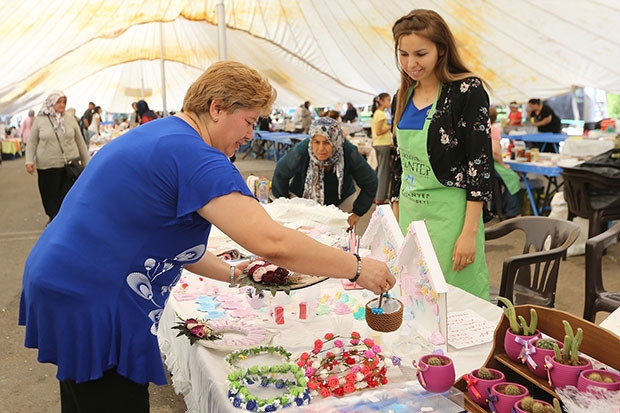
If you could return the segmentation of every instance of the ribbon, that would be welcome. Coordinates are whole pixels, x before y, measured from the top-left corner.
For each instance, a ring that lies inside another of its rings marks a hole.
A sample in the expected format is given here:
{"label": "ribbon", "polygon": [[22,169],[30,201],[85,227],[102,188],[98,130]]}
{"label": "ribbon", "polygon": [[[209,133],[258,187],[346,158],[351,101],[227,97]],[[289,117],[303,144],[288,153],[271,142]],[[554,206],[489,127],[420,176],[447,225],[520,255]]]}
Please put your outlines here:
{"label": "ribbon", "polygon": [[553,386],[551,378],[550,372],[553,367],[553,365],[551,362],[552,357],[548,355],[544,357],[545,362],[544,367],[547,371],[548,382],[550,386]]}
{"label": "ribbon", "polygon": [[532,346],[532,342],[539,337],[535,336],[527,340],[519,336],[515,336],[514,341],[522,346],[520,353],[518,357],[524,365],[527,361],[534,369],[537,367],[537,363],[531,358],[531,354],[534,354],[536,351],[535,346]]}
{"label": "ribbon", "polygon": [[475,386],[478,382],[480,380],[474,376],[470,374],[466,374],[464,377],[465,382],[466,380],[466,385],[467,389],[471,390],[471,391],[478,400],[482,400],[482,395],[480,394],[478,390]]}
{"label": "ribbon", "polygon": [[425,383],[423,372],[427,371],[429,369],[428,365],[423,362],[417,363],[414,359],[412,362],[413,366],[417,369],[416,377],[417,376],[419,380],[421,385],[426,388],[426,381]]}
{"label": "ribbon", "polygon": [[489,405],[489,407],[490,411],[496,413],[497,411],[496,407],[495,407],[494,403],[498,401],[498,396],[492,394],[490,389],[487,389],[487,398]]}

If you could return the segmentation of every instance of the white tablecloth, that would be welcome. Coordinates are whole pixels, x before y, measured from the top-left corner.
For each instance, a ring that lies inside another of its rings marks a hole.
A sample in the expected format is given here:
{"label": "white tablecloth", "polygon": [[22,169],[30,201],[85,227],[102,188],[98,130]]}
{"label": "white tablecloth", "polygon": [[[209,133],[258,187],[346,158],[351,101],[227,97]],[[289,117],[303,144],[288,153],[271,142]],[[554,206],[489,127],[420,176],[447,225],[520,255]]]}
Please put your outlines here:
{"label": "white tablecloth", "polygon": [[[160,320],[158,335],[161,350],[167,365],[172,373],[172,378],[176,391],[184,395],[189,412],[238,412],[227,398],[227,388],[225,381],[229,371],[224,361],[227,351],[208,349],[196,344],[191,346],[186,336],[176,337],[178,331],[170,328],[178,321],[177,314],[184,318],[205,315],[197,310],[194,300],[180,301],[171,296]],[[430,351],[418,348],[415,353],[398,354],[399,348],[392,344],[404,339],[398,331],[388,334],[375,332],[369,329],[364,320],[355,320],[352,314],[344,315],[329,314],[318,316],[309,321],[299,321],[288,318],[284,327],[277,326],[268,319],[268,310],[263,317],[255,318],[253,322],[262,324],[275,333],[271,344],[283,346],[293,353],[293,359],[302,352],[311,350],[313,341],[328,332],[347,335],[352,331],[357,331],[364,337],[371,337],[380,344],[386,356],[396,355],[402,357],[403,366],[411,366],[411,361]],[[448,312],[470,309],[496,325],[502,315],[501,308],[449,285],[448,300]],[[448,346],[448,354],[454,361],[457,377],[483,365],[491,349],[492,343],[488,343],[459,350]],[[389,383],[378,390],[390,387],[417,386],[413,381],[415,371],[410,367],[404,373],[399,368],[391,367],[388,372]],[[300,290],[296,294],[314,294],[322,297],[326,295],[333,296],[338,292],[344,292],[339,280],[328,280],[318,285]],[[306,411],[326,410],[337,399],[316,396]],[[345,292],[364,304],[373,297],[370,293],[358,290]],[[182,279],[187,284],[199,283],[197,276],[185,272]],[[218,283],[221,295],[233,293],[224,283]],[[244,300],[246,296],[240,295],[240,300]],[[300,411],[290,408],[285,411]]]}

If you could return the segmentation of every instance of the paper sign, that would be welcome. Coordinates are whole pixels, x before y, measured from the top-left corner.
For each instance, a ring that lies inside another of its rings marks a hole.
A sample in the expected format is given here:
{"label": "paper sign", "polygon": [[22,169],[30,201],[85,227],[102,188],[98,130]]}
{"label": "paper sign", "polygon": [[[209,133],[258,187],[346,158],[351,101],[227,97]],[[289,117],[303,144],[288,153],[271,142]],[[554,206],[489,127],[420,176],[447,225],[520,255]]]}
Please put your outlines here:
{"label": "paper sign", "polygon": [[460,349],[486,343],[492,341],[494,337],[494,332],[496,324],[484,318],[469,308],[462,311],[448,313],[448,343],[456,349]]}

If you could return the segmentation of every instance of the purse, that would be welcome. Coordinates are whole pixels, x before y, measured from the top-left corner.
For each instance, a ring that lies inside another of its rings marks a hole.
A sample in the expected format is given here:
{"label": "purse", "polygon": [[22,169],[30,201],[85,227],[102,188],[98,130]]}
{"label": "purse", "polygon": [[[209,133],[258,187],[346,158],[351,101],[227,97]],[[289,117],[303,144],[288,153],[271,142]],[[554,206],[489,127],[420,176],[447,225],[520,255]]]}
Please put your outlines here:
{"label": "purse", "polygon": [[[72,158],[67,160],[63,149],[58,136],[55,130],[53,129],[55,134],[58,141],[61,152],[65,163],[64,166],[65,171],[69,179],[73,182],[77,180],[84,168],[84,166],[81,157]],[[53,127],[53,123],[50,117],[48,115],[48,119],[52,125],[52,129]]]}

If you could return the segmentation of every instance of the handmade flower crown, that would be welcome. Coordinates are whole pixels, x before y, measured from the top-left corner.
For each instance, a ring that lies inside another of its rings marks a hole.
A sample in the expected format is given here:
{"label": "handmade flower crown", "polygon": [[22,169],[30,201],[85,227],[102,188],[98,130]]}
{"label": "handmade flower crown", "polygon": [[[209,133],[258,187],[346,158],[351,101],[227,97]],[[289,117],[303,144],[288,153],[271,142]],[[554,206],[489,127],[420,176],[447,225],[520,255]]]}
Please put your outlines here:
{"label": "handmade flower crown", "polygon": [[350,337],[342,337],[329,333],[325,334],[324,339],[315,340],[312,352],[304,352],[297,361],[297,365],[303,369],[308,380],[308,387],[313,395],[319,394],[325,398],[331,395],[340,396],[366,388],[372,388],[389,382],[386,375],[387,371],[384,357],[381,353],[381,348],[370,338],[361,339],[360,334],[356,332],[352,332]]}
{"label": "handmade flower crown", "polygon": [[211,341],[218,340],[222,338],[221,334],[215,333],[212,328],[208,325],[206,321],[200,320],[194,318],[184,319],[177,314],[177,317],[180,321],[176,323],[176,325],[170,328],[180,330],[176,337],[183,335],[188,337],[190,341],[190,344],[194,344],[197,340],[207,340]]}
{"label": "handmade flower crown", "polygon": [[[228,365],[232,369],[238,368],[237,363],[238,360],[244,360],[251,356],[256,356],[263,353],[270,354],[278,353],[287,363],[290,359],[291,353],[283,347],[279,346],[257,346],[259,347],[254,347],[240,350],[229,353],[226,357],[225,360]],[[260,368],[255,365],[256,371],[251,371],[254,373],[258,373],[258,368]]]}
{"label": "handmade flower crown", "polygon": [[238,281],[240,286],[249,286],[254,287],[256,296],[264,290],[269,290],[275,296],[276,292],[280,290],[289,295],[291,285],[297,280],[297,276],[286,269],[271,263],[261,258],[257,258],[251,262],[243,272],[242,276]]}
{"label": "handmade flower crown", "polygon": [[[304,375],[304,371],[296,365],[291,363],[284,363],[279,365],[269,366],[255,366],[248,369],[237,369],[228,375],[227,380],[229,387],[228,396],[234,407],[249,411],[262,412],[271,412],[283,407],[308,405],[312,399],[307,386],[307,381]],[[267,387],[272,385],[277,389],[287,389],[281,396],[264,399],[256,396],[250,391],[250,387]],[[293,379],[284,379],[288,376]]]}

